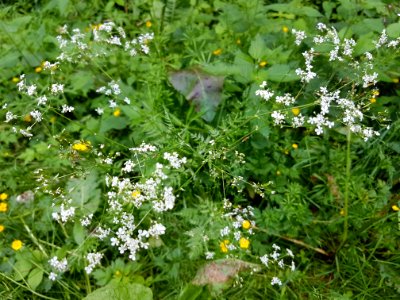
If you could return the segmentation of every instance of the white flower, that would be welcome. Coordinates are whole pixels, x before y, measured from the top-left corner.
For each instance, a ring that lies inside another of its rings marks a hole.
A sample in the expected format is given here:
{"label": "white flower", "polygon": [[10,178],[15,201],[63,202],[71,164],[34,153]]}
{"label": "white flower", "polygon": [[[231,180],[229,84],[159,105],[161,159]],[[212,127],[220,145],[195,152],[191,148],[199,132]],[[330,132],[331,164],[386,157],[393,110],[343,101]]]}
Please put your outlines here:
{"label": "white flower", "polygon": [[277,277],[273,277],[271,281],[271,285],[276,285],[276,284],[280,286],[282,285],[282,284],[281,280]]}

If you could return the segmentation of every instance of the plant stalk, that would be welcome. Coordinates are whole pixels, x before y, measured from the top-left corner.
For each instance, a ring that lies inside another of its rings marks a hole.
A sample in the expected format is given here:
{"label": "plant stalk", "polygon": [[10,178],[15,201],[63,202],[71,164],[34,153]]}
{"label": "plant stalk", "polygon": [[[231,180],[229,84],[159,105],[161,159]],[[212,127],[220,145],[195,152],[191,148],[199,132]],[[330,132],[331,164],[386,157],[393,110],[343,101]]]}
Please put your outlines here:
{"label": "plant stalk", "polygon": [[348,217],[349,195],[350,179],[351,173],[351,142],[351,133],[350,128],[348,128],[347,139],[346,161],[346,179],[345,184],[344,205],[344,224],[343,235],[342,244],[344,244],[347,239],[348,235]]}

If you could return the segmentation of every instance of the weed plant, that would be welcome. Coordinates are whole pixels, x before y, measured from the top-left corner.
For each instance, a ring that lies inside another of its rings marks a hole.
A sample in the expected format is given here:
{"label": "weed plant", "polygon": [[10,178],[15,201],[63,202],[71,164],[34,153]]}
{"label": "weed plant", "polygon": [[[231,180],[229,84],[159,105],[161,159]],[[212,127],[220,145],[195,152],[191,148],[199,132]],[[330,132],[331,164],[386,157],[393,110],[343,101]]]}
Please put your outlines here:
{"label": "weed plant", "polygon": [[400,260],[399,145],[400,7],[396,1],[300,1],[268,3],[256,0],[222,1],[126,1],[122,0],[100,1],[51,0],[43,1],[4,3],[0,4],[0,89],[2,96],[0,102],[0,298],[5,299],[364,299],[398,299],[400,292]]}

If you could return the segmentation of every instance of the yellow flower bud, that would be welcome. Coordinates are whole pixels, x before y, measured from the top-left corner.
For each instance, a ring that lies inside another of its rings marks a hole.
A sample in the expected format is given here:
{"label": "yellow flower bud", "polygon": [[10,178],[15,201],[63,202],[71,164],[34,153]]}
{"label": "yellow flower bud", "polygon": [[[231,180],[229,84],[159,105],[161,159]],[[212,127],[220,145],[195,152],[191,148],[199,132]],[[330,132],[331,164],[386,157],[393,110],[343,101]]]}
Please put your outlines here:
{"label": "yellow flower bud", "polygon": [[291,108],[293,109],[291,110],[294,115],[297,116],[300,114],[300,109],[297,107],[293,107],[295,108]]}
{"label": "yellow flower bud", "polygon": [[260,67],[265,67],[267,65],[267,61],[261,61],[259,64]]}
{"label": "yellow flower bud", "polygon": [[149,21],[146,21],[145,25],[148,29],[149,28],[152,26],[152,22],[148,20]]}
{"label": "yellow flower bud", "polygon": [[292,148],[296,150],[297,148],[298,150],[298,144],[294,143],[293,145],[292,143]]}
{"label": "yellow flower bud", "polygon": [[283,32],[285,33],[289,32],[289,28],[287,26],[283,26],[282,29]]}
{"label": "yellow flower bud", "polygon": [[392,208],[393,211],[400,211],[400,209],[397,205],[393,205]]}
{"label": "yellow flower bud", "polygon": [[35,68],[35,72],[38,73],[42,72],[42,67],[39,66]]}
{"label": "yellow flower bud", "polygon": [[119,108],[115,109],[115,111],[113,113],[113,114],[115,117],[119,117],[121,114],[121,110]]}
{"label": "yellow flower bud", "polygon": [[217,49],[212,52],[212,53],[217,56],[221,54],[222,53],[222,49],[220,48]]}

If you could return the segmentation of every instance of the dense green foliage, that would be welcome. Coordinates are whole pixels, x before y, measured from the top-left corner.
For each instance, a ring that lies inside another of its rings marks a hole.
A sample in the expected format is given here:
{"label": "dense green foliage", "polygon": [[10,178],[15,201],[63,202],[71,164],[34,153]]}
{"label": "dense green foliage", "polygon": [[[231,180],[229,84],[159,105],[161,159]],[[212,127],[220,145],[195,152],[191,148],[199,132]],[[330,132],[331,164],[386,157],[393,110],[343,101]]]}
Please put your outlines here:
{"label": "dense green foliage", "polygon": [[[400,294],[400,118],[400,46],[376,45],[385,28],[388,40],[400,41],[400,6],[398,1],[366,0],[268,2],[255,0],[219,1],[174,0],[113,0],[107,1],[37,0],[0,4],[0,279],[0,299],[112,299],[398,299]],[[377,133],[369,139],[349,129],[337,104],[329,114],[338,122],[318,135],[315,124],[306,123],[297,127],[288,121],[276,127],[273,111],[283,112],[288,120],[301,115],[312,116],[320,113],[321,86],[340,93],[340,97],[351,99],[365,113],[362,125]],[[130,220],[126,215],[135,219],[134,235],[150,232],[133,259],[109,238],[99,238],[102,229],[110,229],[110,236]],[[328,59],[335,45],[314,43],[318,22],[334,28],[338,38],[356,41],[351,58]],[[131,56],[128,49],[113,43],[97,43],[95,37],[102,24],[115,23],[111,36],[123,33],[116,27],[122,27],[129,39],[137,38],[138,54]],[[287,106],[255,95],[264,80],[277,95],[292,94],[297,102]],[[274,251],[276,245],[294,252],[292,271],[290,252],[282,251],[285,267],[265,266],[259,258]],[[315,48],[313,71],[319,75],[308,82],[295,71],[305,66],[304,52]],[[174,207],[158,209],[153,206],[168,193],[168,186],[175,192]],[[59,270],[56,280],[49,278],[55,267],[49,262],[54,256],[68,261],[68,268]],[[72,42],[60,50],[58,35],[67,41],[74,40],[73,28],[79,28],[85,48]],[[151,179],[156,181],[156,194],[151,201],[139,203]],[[87,272],[89,253],[102,253],[101,262]],[[69,205],[75,208],[70,220],[61,220],[62,210]],[[292,29],[305,32],[307,36],[298,46]],[[165,226],[165,233],[152,235],[150,228],[158,224]],[[376,83],[365,84],[367,71],[376,72]],[[157,147],[154,151],[134,150],[143,143]],[[64,84],[62,93],[50,92],[54,83]],[[118,214],[111,205],[117,198],[122,208]],[[46,105],[38,105],[39,95],[47,95]],[[366,52],[373,54],[373,65],[370,69]],[[270,285],[275,276],[282,280],[282,285]],[[44,61],[61,63],[47,68]],[[33,94],[28,91],[31,84],[37,85]],[[81,223],[86,218],[91,219],[89,226]],[[139,38],[153,31],[154,37]],[[75,109],[64,112],[63,104]],[[112,83],[117,83],[119,92],[113,90]],[[62,61],[61,52],[71,58]],[[40,110],[41,120],[32,111]],[[182,159],[175,168],[173,159]],[[229,233],[221,234],[229,226]]]}

